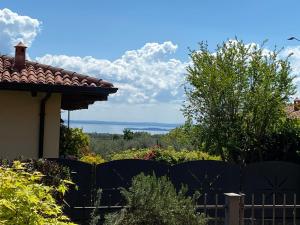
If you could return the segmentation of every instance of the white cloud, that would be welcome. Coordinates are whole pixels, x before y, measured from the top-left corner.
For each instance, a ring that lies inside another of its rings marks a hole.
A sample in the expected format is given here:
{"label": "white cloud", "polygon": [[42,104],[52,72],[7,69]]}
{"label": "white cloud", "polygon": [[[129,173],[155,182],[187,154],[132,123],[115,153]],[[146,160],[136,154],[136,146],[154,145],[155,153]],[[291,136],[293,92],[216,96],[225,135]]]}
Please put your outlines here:
{"label": "white cloud", "polygon": [[295,75],[299,75],[300,73],[300,46],[296,46],[294,47],[287,47],[283,52],[283,56],[289,56],[287,55],[292,54],[290,58],[292,69],[293,67],[293,74]]}
{"label": "white cloud", "polygon": [[168,102],[175,99],[181,99],[183,92],[182,84],[184,81],[185,70],[187,63],[171,57],[176,51],[178,46],[169,41],[162,43],[147,43],[142,48],[135,50],[127,51],[119,58],[114,61],[110,61],[105,59],[97,59],[90,56],[80,57],[61,55],[47,55],[36,58],[38,62],[68,69],[82,73],[92,75],[113,82],[116,87],[120,87],[118,93],[111,98],[115,102],[141,103]]}
{"label": "white cloud", "polygon": [[[145,122],[152,122],[175,123],[183,123],[185,120],[181,112],[180,113],[181,104],[169,102],[165,103],[158,102],[153,104],[149,103],[145,104],[138,104],[134,105],[114,103],[110,100],[105,102],[97,102],[93,105],[88,108],[90,109],[73,111],[71,113],[71,120],[90,120],[113,121],[122,121]],[[62,116],[63,120],[67,118],[67,114],[63,112]]]}
{"label": "white cloud", "polygon": [[1,54],[7,54],[12,53],[13,47],[15,45],[20,41],[24,42],[29,48],[35,38],[39,32],[41,26],[41,22],[36,19],[30,18],[32,17],[18,15],[17,13],[11,11],[10,9],[5,8],[0,10],[0,46]]}
{"label": "white cloud", "polygon": [[300,46],[295,46],[291,47],[292,46],[288,47],[282,52],[282,57],[286,57],[291,54],[292,54],[290,58],[291,65],[292,69],[292,75],[295,76],[294,82],[297,86],[297,92],[294,97],[299,97],[300,95]]}

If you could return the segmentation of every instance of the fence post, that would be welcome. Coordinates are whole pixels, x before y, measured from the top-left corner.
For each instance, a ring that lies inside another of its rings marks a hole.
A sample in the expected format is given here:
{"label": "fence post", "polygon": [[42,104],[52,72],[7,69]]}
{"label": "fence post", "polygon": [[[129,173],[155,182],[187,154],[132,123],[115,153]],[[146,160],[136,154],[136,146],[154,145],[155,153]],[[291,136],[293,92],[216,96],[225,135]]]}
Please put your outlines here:
{"label": "fence post", "polygon": [[244,217],[243,219],[244,211],[244,200],[243,202],[244,197],[242,194],[230,193],[224,193],[225,195],[225,200],[226,204],[225,213],[225,225],[244,225]]}

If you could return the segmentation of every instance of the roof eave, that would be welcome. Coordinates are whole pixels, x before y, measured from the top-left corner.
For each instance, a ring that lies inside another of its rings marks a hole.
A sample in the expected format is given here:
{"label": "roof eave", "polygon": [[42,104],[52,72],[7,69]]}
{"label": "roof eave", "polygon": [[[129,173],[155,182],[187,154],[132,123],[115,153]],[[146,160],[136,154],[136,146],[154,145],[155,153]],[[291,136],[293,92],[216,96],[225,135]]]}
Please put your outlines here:
{"label": "roof eave", "polygon": [[65,110],[75,110],[88,108],[88,106],[96,101],[106,101],[109,94],[117,93],[118,88],[110,87],[96,87],[76,86],[56,85],[42,84],[22,83],[4,82],[0,82],[0,90],[24,91],[34,92],[57,93],[62,93],[62,101],[61,108]]}
{"label": "roof eave", "polygon": [[43,84],[25,83],[4,82],[0,82],[0,90],[12,90],[25,91],[46,92],[55,93],[72,94],[72,93],[76,94],[80,93],[93,94],[102,94],[106,95],[116,93],[118,89],[119,88],[109,87],[94,87],[78,86],[56,85]]}

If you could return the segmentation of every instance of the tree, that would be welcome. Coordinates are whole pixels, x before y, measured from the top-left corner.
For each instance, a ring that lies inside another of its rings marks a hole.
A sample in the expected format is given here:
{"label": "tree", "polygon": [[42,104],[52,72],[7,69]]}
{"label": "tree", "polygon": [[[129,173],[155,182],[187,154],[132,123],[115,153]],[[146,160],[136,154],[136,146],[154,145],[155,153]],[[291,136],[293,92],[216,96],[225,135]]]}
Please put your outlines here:
{"label": "tree", "polygon": [[89,153],[89,142],[90,144],[89,136],[83,132],[83,130],[79,128],[69,128],[62,124],[61,123],[60,132],[60,155],[69,156],[67,155],[72,156],[79,157],[85,154]]}
{"label": "tree", "polygon": [[247,45],[241,41],[237,40],[230,40],[219,45],[214,53],[209,50],[206,43],[200,43],[200,49],[196,51],[191,51],[190,55],[192,63],[187,69],[187,73],[185,89],[187,98],[183,110],[186,117],[193,120],[198,131],[197,135],[206,149],[214,154],[219,154],[225,160],[237,162],[246,161],[249,154],[257,154],[259,159],[263,161],[263,155],[262,148],[259,147],[264,140],[265,135],[270,135],[280,128],[285,121],[285,107],[291,95],[294,94],[295,88],[292,82],[294,78],[289,75],[291,70],[288,58],[282,59],[279,58],[280,50],[269,51],[255,44]]}
{"label": "tree", "polygon": [[129,129],[125,128],[123,131],[123,139],[126,140],[132,140],[134,136],[134,132],[133,132]]}
{"label": "tree", "polygon": [[197,135],[193,135],[197,132],[197,130],[195,126],[193,126],[192,121],[188,120],[182,126],[178,127],[175,128],[171,130],[166,134],[162,136],[161,141],[164,146],[171,146],[175,148],[177,150],[187,149],[188,150],[194,150],[199,147],[198,138],[197,140]]}

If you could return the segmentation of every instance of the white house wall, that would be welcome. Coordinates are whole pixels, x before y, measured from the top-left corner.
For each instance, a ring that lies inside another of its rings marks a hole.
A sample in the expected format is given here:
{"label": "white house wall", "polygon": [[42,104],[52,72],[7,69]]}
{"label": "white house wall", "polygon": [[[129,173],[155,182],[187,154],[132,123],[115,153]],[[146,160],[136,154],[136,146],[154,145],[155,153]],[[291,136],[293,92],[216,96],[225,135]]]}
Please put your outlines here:
{"label": "white house wall", "polygon": [[[41,100],[45,95],[45,93],[40,93],[35,97],[32,96],[30,92],[12,91],[0,91],[0,158],[13,159],[20,157],[29,158],[38,158],[39,130],[39,124],[40,104]],[[45,120],[44,147],[44,157],[58,157],[59,149],[60,116],[61,96],[60,94],[52,94],[46,103]]]}

